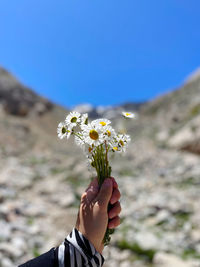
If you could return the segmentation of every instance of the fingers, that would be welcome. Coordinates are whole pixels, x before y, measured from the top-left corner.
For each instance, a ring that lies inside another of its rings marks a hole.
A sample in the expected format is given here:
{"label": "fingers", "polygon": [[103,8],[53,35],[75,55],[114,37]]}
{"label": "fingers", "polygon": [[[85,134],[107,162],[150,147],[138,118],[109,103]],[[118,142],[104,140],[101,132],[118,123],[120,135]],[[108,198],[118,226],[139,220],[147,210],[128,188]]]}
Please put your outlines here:
{"label": "fingers", "polygon": [[84,202],[87,201],[89,203],[97,196],[99,187],[98,185],[98,181],[96,177],[95,179],[93,179],[86,190],[83,194],[81,198],[81,202],[84,201]]}
{"label": "fingers", "polygon": [[110,219],[111,219],[117,216],[118,216],[121,211],[121,206],[119,201],[115,203],[108,213],[109,220]]}
{"label": "fingers", "polygon": [[113,182],[113,186],[114,188],[118,188],[118,185],[114,177],[108,177],[111,178]]}
{"label": "fingers", "polygon": [[110,201],[111,204],[113,204],[117,202],[120,198],[121,196],[120,192],[118,188],[114,188],[112,194]]}
{"label": "fingers", "polygon": [[120,192],[118,188],[118,185],[114,177],[109,177],[112,179],[113,185],[113,191],[110,201],[111,204],[113,204],[117,202],[121,196]]}
{"label": "fingers", "polygon": [[86,190],[85,189],[86,192],[92,187],[96,189],[97,191],[99,187],[98,182],[98,180],[96,176],[90,183]]}
{"label": "fingers", "polygon": [[110,229],[115,228],[120,225],[120,217],[118,216],[121,211],[121,206],[119,200],[121,196],[120,192],[118,188],[118,184],[117,183],[113,177],[111,177],[111,178],[113,182],[113,190],[112,195],[110,201],[111,204],[113,204],[113,206],[109,212],[108,214],[110,221],[109,219],[108,228]]}
{"label": "fingers", "polygon": [[99,207],[101,207],[102,211],[107,211],[107,207],[111,197],[113,189],[113,184],[112,179],[108,178],[106,178],[103,183],[97,196],[95,199],[95,202],[98,202]]}
{"label": "fingers", "polygon": [[[100,192],[99,189],[99,187],[97,178],[95,178],[90,184],[83,195],[84,199],[84,203],[86,201],[90,203],[90,202],[94,200],[96,201],[98,197],[98,192],[99,190],[99,198],[101,194],[103,194],[100,188]],[[110,177],[105,180],[105,181],[108,180],[112,182],[112,183],[108,185],[113,187],[112,192],[110,199],[110,203],[113,204],[117,202],[120,198],[121,195],[119,189],[118,190],[118,185],[114,178],[115,177]],[[104,203],[106,206],[107,200],[107,199],[102,199],[102,203],[100,204]],[[102,190],[104,190],[103,188]],[[103,195],[102,196],[103,198]],[[100,201],[101,203],[101,200]]]}
{"label": "fingers", "polygon": [[109,229],[115,228],[120,225],[120,220],[119,216],[114,217],[112,220],[109,221],[108,226]]}

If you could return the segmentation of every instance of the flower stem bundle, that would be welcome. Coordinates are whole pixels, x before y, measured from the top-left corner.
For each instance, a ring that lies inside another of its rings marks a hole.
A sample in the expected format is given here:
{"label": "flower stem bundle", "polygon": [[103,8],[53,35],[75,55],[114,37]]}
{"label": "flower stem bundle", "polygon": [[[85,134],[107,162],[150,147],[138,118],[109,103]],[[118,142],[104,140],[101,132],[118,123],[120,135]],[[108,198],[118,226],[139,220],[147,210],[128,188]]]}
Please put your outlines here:
{"label": "flower stem bundle", "polygon": [[[80,114],[79,112],[73,111],[68,114],[64,122],[60,122],[57,129],[58,137],[61,139],[65,138],[69,139],[72,134],[75,138],[75,143],[82,148],[87,159],[89,168],[93,168],[96,170],[99,186],[101,187],[105,179],[111,176],[111,167],[109,163],[109,155],[114,153],[118,153],[125,152],[128,144],[130,141],[130,136],[126,134],[120,134],[116,133],[114,129],[111,125],[111,121],[103,118],[94,120],[90,122],[88,120],[88,114]],[[108,229],[108,227],[103,240],[104,245],[108,245],[110,241],[110,235],[115,231],[112,229]],[[123,116],[127,118],[133,118],[135,115],[131,113],[123,112]],[[108,210],[111,208],[108,206]]]}

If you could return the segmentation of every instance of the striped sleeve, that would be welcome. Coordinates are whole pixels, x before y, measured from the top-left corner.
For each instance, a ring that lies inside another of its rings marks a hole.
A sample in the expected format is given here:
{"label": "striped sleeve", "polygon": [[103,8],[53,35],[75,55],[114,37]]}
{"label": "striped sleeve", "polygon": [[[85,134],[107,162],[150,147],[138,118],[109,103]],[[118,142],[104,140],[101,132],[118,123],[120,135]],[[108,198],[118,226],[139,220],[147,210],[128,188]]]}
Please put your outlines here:
{"label": "striped sleeve", "polygon": [[103,266],[104,260],[103,256],[98,252],[96,250],[89,240],[84,237],[76,228],[73,228],[72,232],[69,234],[65,240],[56,250],[57,257],[58,261],[58,267],[84,267],[82,266],[89,267],[99,267]]}

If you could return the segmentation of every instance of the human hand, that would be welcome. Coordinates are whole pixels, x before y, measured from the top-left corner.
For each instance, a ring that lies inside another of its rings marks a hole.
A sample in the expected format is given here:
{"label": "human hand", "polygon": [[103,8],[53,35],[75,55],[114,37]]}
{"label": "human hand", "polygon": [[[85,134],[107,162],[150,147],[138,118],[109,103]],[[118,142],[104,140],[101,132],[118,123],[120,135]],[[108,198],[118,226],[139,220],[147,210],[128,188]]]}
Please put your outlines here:
{"label": "human hand", "polygon": [[[102,253],[104,247],[103,242],[102,243],[107,227],[111,229],[117,227],[120,223],[119,214],[121,210],[120,201],[119,203],[120,194],[117,183],[113,177],[106,178],[99,191],[99,188],[97,178],[94,179],[83,194],[81,198],[81,202],[78,216],[76,224],[76,229],[82,233],[94,246],[99,253]],[[108,211],[108,203],[112,204],[112,208]]]}

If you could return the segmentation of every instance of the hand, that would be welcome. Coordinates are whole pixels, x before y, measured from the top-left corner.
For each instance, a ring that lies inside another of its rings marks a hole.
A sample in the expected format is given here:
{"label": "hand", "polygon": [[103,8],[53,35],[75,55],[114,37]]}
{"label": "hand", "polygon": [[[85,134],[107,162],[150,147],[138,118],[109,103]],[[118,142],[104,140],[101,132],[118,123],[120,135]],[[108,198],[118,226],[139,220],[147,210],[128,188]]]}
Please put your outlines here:
{"label": "hand", "polygon": [[[102,253],[104,246],[102,242],[107,228],[116,228],[120,223],[119,214],[121,210],[120,201],[119,203],[120,194],[117,183],[113,177],[106,178],[99,191],[99,188],[97,178],[94,179],[83,194],[81,198],[81,202],[78,216],[76,224],[76,229],[80,231],[94,246],[99,253]],[[108,213],[107,209],[109,201],[112,205],[112,207]]]}

